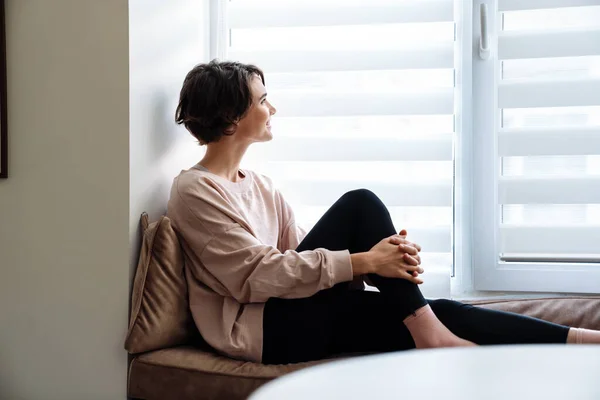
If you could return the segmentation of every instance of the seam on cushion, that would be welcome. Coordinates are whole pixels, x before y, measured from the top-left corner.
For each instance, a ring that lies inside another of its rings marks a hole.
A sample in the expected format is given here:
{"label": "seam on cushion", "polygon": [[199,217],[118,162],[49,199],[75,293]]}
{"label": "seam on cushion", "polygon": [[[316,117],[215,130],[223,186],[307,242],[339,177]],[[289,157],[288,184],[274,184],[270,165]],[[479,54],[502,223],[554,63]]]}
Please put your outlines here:
{"label": "seam on cushion", "polygon": [[[181,265],[182,271],[182,279],[185,285],[186,291],[186,296],[188,295],[187,292],[187,280],[184,269],[185,269],[185,258],[182,245],[181,244],[181,240],[179,236],[171,224],[171,227],[175,235],[176,239],[176,244],[180,254],[182,255]],[[153,257],[157,257],[153,247],[152,248],[151,252]]]}
{"label": "seam on cushion", "polygon": [[[177,370],[183,370],[191,372],[203,373],[211,375],[223,376],[230,377],[240,378],[257,379],[274,379],[284,374],[294,372],[302,368],[286,372],[282,374],[272,377],[262,377],[245,375],[238,375],[230,373],[226,373],[194,369],[188,367],[184,367],[174,366],[156,363],[145,360],[140,360],[136,358],[138,363],[143,363],[150,366],[172,369]],[[317,365],[319,364],[312,364],[307,366],[303,368],[307,368],[310,366]],[[260,363],[256,365],[261,365]]]}
{"label": "seam on cushion", "polygon": [[133,368],[133,365],[137,358],[138,357],[133,357],[129,363],[129,367],[127,373],[127,392],[129,395],[129,390],[131,386],[131,372]]}
{"label": "seam on cushion", "polygon": [[[149,247],[146,253],[146,261],[144,267],[142,285],[141,290],[141,294],[138,302],[134,306],[134,310],[131,317],[130,324],[127,335],[126,340],[128,339],[132,332],[133,327],[136,325],[139,314],[144,297],[144,293],[146,280],[150,263],[153,245],[154,245],[155,239],[161,226],[165,219],[162,215],[157,224],[154,232],[149,243]],[[134,280],[135,283],[135,277]]]}
{"label": "seam on cushion", "polygon": [[[182,255],[181,264],[182,273],[180,277],[183,281],[185,293],[185,299],[187,300],[189,293],[186,274],[185,271],[185,257],[183,254],[183,250],[180,239],[176,231],[171,226],[176,238],[176,244],[178,248],[180,254]],[[152,245],[151,252],[152,255],[155,259],[157,256]],[[187,309],[189,312],[189,300]],[[164,216],[163,219],[167,219]],[[162,224],[162,219],[160,223]]]}
{"label": "seam on cushion", "polygon": [[511,302],[525,302],[545,300],[572,300],[577,299],[590,300],[600,300],[600,297],[596,296],[585,297],[575,296],[571,296],[567,297],[551,297],[520,299],[519,298],[513,299],[497,299],[499,300],[487,299],[489,300],[484,299],[480,301],[475,299],[460,299],[455,301],[467,302],[471,301],[477,305],[488,304],[504,303]]}

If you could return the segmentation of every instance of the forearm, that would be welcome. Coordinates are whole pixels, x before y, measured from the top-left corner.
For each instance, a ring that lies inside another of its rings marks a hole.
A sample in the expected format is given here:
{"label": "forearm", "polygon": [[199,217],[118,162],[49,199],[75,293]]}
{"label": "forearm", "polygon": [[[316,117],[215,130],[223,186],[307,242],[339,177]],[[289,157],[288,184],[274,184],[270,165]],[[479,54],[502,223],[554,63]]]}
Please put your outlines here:
{"label": "forearm", "polygon": [[363,252],[361,253],[357,253],[351,254],[351,260],[352,266],[353,276],[358,276],[368,274],[374,272],[374,266],[372,262],[371,258],[367,252]]}

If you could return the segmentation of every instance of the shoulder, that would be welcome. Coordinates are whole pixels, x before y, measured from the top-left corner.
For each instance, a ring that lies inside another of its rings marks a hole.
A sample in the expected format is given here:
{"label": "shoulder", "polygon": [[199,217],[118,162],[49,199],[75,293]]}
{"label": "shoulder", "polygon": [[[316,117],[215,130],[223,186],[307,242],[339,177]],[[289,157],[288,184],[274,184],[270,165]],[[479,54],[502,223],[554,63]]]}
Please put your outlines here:
{"label": "shoulder", "polygon": [[200,191],[209,190],[212,188],[211,179],[206,172],[193,168],[185,170],[183,170],[174,178],[173,187],[181,194],[191,194]]}
{"label": "shoulder", "polygon": [[223,194],[220,192],[219,187],[209,175],[203,171],[193,168],[187,170],[183,170],[174,178],[171,191],[170,202],[182,202],[186,203],[190,201],[200,201],[210,203],[219,202],[223,201]]}

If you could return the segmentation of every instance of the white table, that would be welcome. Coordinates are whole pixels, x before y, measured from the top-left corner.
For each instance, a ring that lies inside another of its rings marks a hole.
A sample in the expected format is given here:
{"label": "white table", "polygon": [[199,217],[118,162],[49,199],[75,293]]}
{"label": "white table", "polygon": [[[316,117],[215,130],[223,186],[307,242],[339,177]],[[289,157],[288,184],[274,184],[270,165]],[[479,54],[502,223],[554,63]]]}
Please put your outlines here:
{"label": "white table", "polygon": [[352,399],[369,400],[405,399],[410,400],[436,399],[449,400],[548,400],[600,400],[600,345],[514,345],[510,346],[484,346],[473,348],[457,348],[407,351],[355,358],[323,364],[286,375],[263,386],[252,395],[248,400],[348,400]]}

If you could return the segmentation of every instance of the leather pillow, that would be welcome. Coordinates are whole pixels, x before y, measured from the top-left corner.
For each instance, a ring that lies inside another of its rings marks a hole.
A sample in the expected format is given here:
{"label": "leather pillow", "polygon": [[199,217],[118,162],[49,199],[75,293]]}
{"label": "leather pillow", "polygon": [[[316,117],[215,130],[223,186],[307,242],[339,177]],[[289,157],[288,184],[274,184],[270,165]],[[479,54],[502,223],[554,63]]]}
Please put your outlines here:
{"label": "leather pillow", "polygon": [[125,344],[125,349],[132,354],[161,349],[183,344],[188,344],[198,339],[199,335],[189,310],[187,287],[183,269],[183,256],[179,241],[169,219],[163,215],[158,221],[148,224],[148,216],[145,212],[141,218],[143,233],[142,246],[133,285],[130,322]]}

